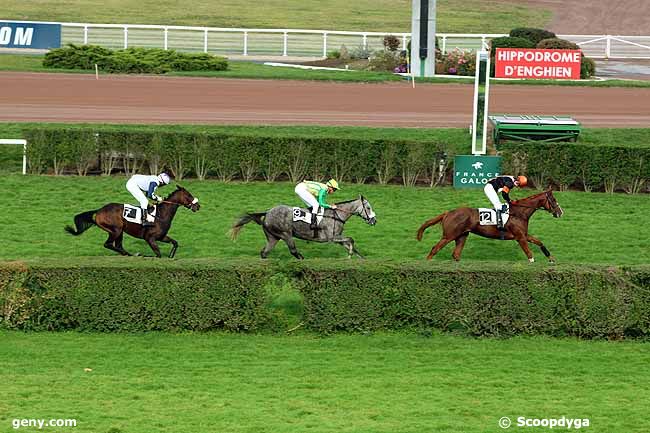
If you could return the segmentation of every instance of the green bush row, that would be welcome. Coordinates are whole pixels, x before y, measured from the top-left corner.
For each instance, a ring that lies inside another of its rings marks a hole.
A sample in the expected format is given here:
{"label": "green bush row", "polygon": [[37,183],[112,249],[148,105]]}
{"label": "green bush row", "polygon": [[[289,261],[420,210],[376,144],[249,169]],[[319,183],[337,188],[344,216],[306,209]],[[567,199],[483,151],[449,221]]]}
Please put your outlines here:
{"label": "green bush row", "polygon": [[600,267],[574,267],[538,268],[529,266],[484,264],[462,267],[432,263],[320,262],[279,264],[240,262],[223,263],[136,264],[76,266],[0,264],[0,327],[12,329],[38,330],[147,331],[206,330],[223,329],[233,331],[285,330],[276,326],[285,319],[272,306],[274,280],[292,281],[302,296],[303,320],[307,329],[322,333],[412,329],[436,329],[480,336],[507,336],[519,334],[618,338],[650,335],[650,267],[621,269]]}
{"label": "green bush row", "polygon": [[116,331],[197,330],[221,329],[235,331],[253,331],[269,326],[272,319],[269,308],[269,296],[265,287],[271,275],[263,269],[243,266],[237,268],[216,265],[212,266],[173,268],[151,266],[146,269],[128,265],[117,267],[93,266],[84,267],[62,266],[26,266],[18,264],[0,265],[0,289],[1,323],[4,328],[31,330],[66,330],[71,329],[106,332]]}
{"label": "green bush row", "polygon": [[577,143],[555,142],[528,142],[524,144],[515,142],[504,142],[500,147],[500,152],[503,157],[503,170],[515,173],[526,173],[538,189],[553,185],[563,190],[576,186],[588,191],[600,190],[611,192],[622,190],[628,193],[635,193],[644,191],[650,178],[650,147],[594,146]]}
{"label": "green bush row", "polygon": [[23,131],[29,143],[28,150],[29,167],[32,173],[52,172],[59,175],[69,171],[83,176],[91,169],[98,170],[107,175],[117,170],[130,174],[142,171],[156,173],[164,168],[172,170],[178,180],[190,175],[203,179],[209,175],[224,181],[239,179],[246,181],[261,179],[272,181],[283,177],[297,182],[305,177],[322,178],[332,176],[344,181],[361,183],[372,180],[382,183],[399,180],[408,185],[421,181],[435,182],[438,178],[440,156],[446,152],[451,162],[457,146],[449,140],[418,141],[323,137],[288,137],[231,135],[216,133],[202,133],[161,131],[135,131],[131,130],[94,132],[91,128],[34,128]]}
{"label": "green bush row", "polygon": [[183,53],[172,50],[167,50],[152,48],[131,48],[120,50],[112,50],[98,46],[68,44],[67,46],[49,51],[42,62],[44,67],[55,68],[93,70],[96,63],[102,72],[121,73],[150,73],[159,74],[174,71],[221,71],[227,69],[227,59],[204,53]]}

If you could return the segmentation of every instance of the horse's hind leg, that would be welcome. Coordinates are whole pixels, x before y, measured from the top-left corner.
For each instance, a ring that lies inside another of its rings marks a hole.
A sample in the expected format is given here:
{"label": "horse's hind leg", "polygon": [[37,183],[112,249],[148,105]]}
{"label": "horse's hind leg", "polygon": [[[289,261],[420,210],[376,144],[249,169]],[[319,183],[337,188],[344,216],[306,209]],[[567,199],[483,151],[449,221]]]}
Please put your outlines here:
{"label": "horse's hind leg", "polygon": [[291,235],[286,235],[283,239],[287,245],[292,255],[298,259],[302,260],[304,258],[301,253],[297,250],[295,243],[295,241]]}
{"label": "horse's hind leg", "polygon": [[120,252],[122,255],[131,256],[131,254],[129,253],[124,249],[122,244],[123,240],[123,232],[121,232],[115,239],[114,244],[116,251]]}
{"label": "horse's hind leg", "polygon": [[104,244],[104,247],[111,250],[115,251],[125,256],[124,252],[125,253],[123,249],[121,250],[117,247],[115,246],[116,242],[116,241],[120,236],[121,235],[114,231],[109,231],[107,230],[109,233],[108,237]]}
{"label": "horse's hind leg", "polygon": [[267,239],[267,243],[260,252],[260,254],[261,258],[265,259],[267,258],[269,253],[275,246],[279,240],[280,239],[270,233],[267,229],[263,227],[264,233]]}
{"label": "horse's hind leg", "polygon": [[449,243],[453,239],[448,239],[443,237],[431,250],[427,257],[427,260],[431,260],[435,254],[436,254]]}
{"label": "horse's hind leg", "polygon": [[460,261],[461,254],[464,247],[465,241],[467,240],[469,233],[466,233],[455,239],[456,246],[452,254],[453,259],[457,261]]}
{"label": "horse's hind leg", "polygon": [[169,258],[174,258],[176,252],[178,248],[178,242],[172,238],[168,236],[166,236],[162,239],[160,239],[160,242],[168,243],[172,243],[172,247],[169,253]]}
{"label": "horse's hind leg", "polygon": [[161,258],[161,253],[159,248],[154,237],[147,237],[145,239],[156,255],[156,257]]}
{"label": "horse's hind leg", "polygon": [[551,254],[550,252],[540,240],[530,235],[527,235],[527,241],[534,244],[538,245],[543,253],[549,260],[551,263],[555,263],[555,259]]}

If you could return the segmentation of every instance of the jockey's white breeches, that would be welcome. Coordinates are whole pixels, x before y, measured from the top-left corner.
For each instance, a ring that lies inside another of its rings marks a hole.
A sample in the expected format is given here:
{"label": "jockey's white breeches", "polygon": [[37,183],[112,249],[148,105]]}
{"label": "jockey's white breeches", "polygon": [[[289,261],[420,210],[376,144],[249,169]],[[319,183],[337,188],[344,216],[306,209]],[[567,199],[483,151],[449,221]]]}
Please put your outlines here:
{"label": "jockey's white breeches", "polygon": [[295,192],[300,198],[307,206],[312,208],[312,212],[318,213],[319,209],[319,204],[316,198],[312,195],[304,184],[300,183],[295,188]]}
{"label": "jockey's white breeches", "polygon": [[484,192],[487,197],[492,204],[495,210],[499,210],[503,207],[498,197],[498,194],[491,183],[487,183],[484,188]]}
{"label": "jockey's white breeches", "polygon": [[126,184],[126,188],[133,196],[139,203],[141,208],[145,210],[148,208],[148,201],[143,191],[138,186],[136,181],[130,180]]}

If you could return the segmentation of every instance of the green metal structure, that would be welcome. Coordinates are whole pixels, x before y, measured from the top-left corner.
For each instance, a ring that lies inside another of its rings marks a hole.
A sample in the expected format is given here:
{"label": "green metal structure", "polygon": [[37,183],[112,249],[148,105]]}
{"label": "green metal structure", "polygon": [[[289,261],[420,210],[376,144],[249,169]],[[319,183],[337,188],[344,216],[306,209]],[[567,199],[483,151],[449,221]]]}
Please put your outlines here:
{"label": "green metal structure", "polygon": [[568,116],[538,115],[495,114],[488,117],[493,126],[493,140],[495,146],[504,140],[533,141],[576,141],[581,131],[581,126],[579,122]]}

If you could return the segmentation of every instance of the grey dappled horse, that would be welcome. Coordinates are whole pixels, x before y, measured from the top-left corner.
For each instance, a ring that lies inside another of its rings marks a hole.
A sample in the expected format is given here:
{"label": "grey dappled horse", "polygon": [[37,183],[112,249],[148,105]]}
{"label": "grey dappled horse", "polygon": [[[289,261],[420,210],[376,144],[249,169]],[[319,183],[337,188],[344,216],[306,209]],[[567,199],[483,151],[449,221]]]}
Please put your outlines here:
{"label": "grey dappled horse", "polygon": [[267,239],[267,243],[260,253],[262,258],[266,258],[279,240],[284,240],[293,256],[299,259],[304,258],[296,248],[294,237],[305,240],[319,242],[332,242],[339,243],[347,249],[349,258],[354,254],[363,258],[354,245],[354,239],[342,235],[345,223],[353,215],[358,215],[370,225],[376,225],[376,216],[370,204],[362,195],[358,199],[336,203],[337,209],[325,209],[322,219],[317,231],[312,230],[309,223],[301,221],[293,221],[293,207],[282,205],[277,206],[265,212],[253,213],[248,213],[240,217],[232,227],[231,238],[235,239],[245,224],[253,221],[262,226]]}

